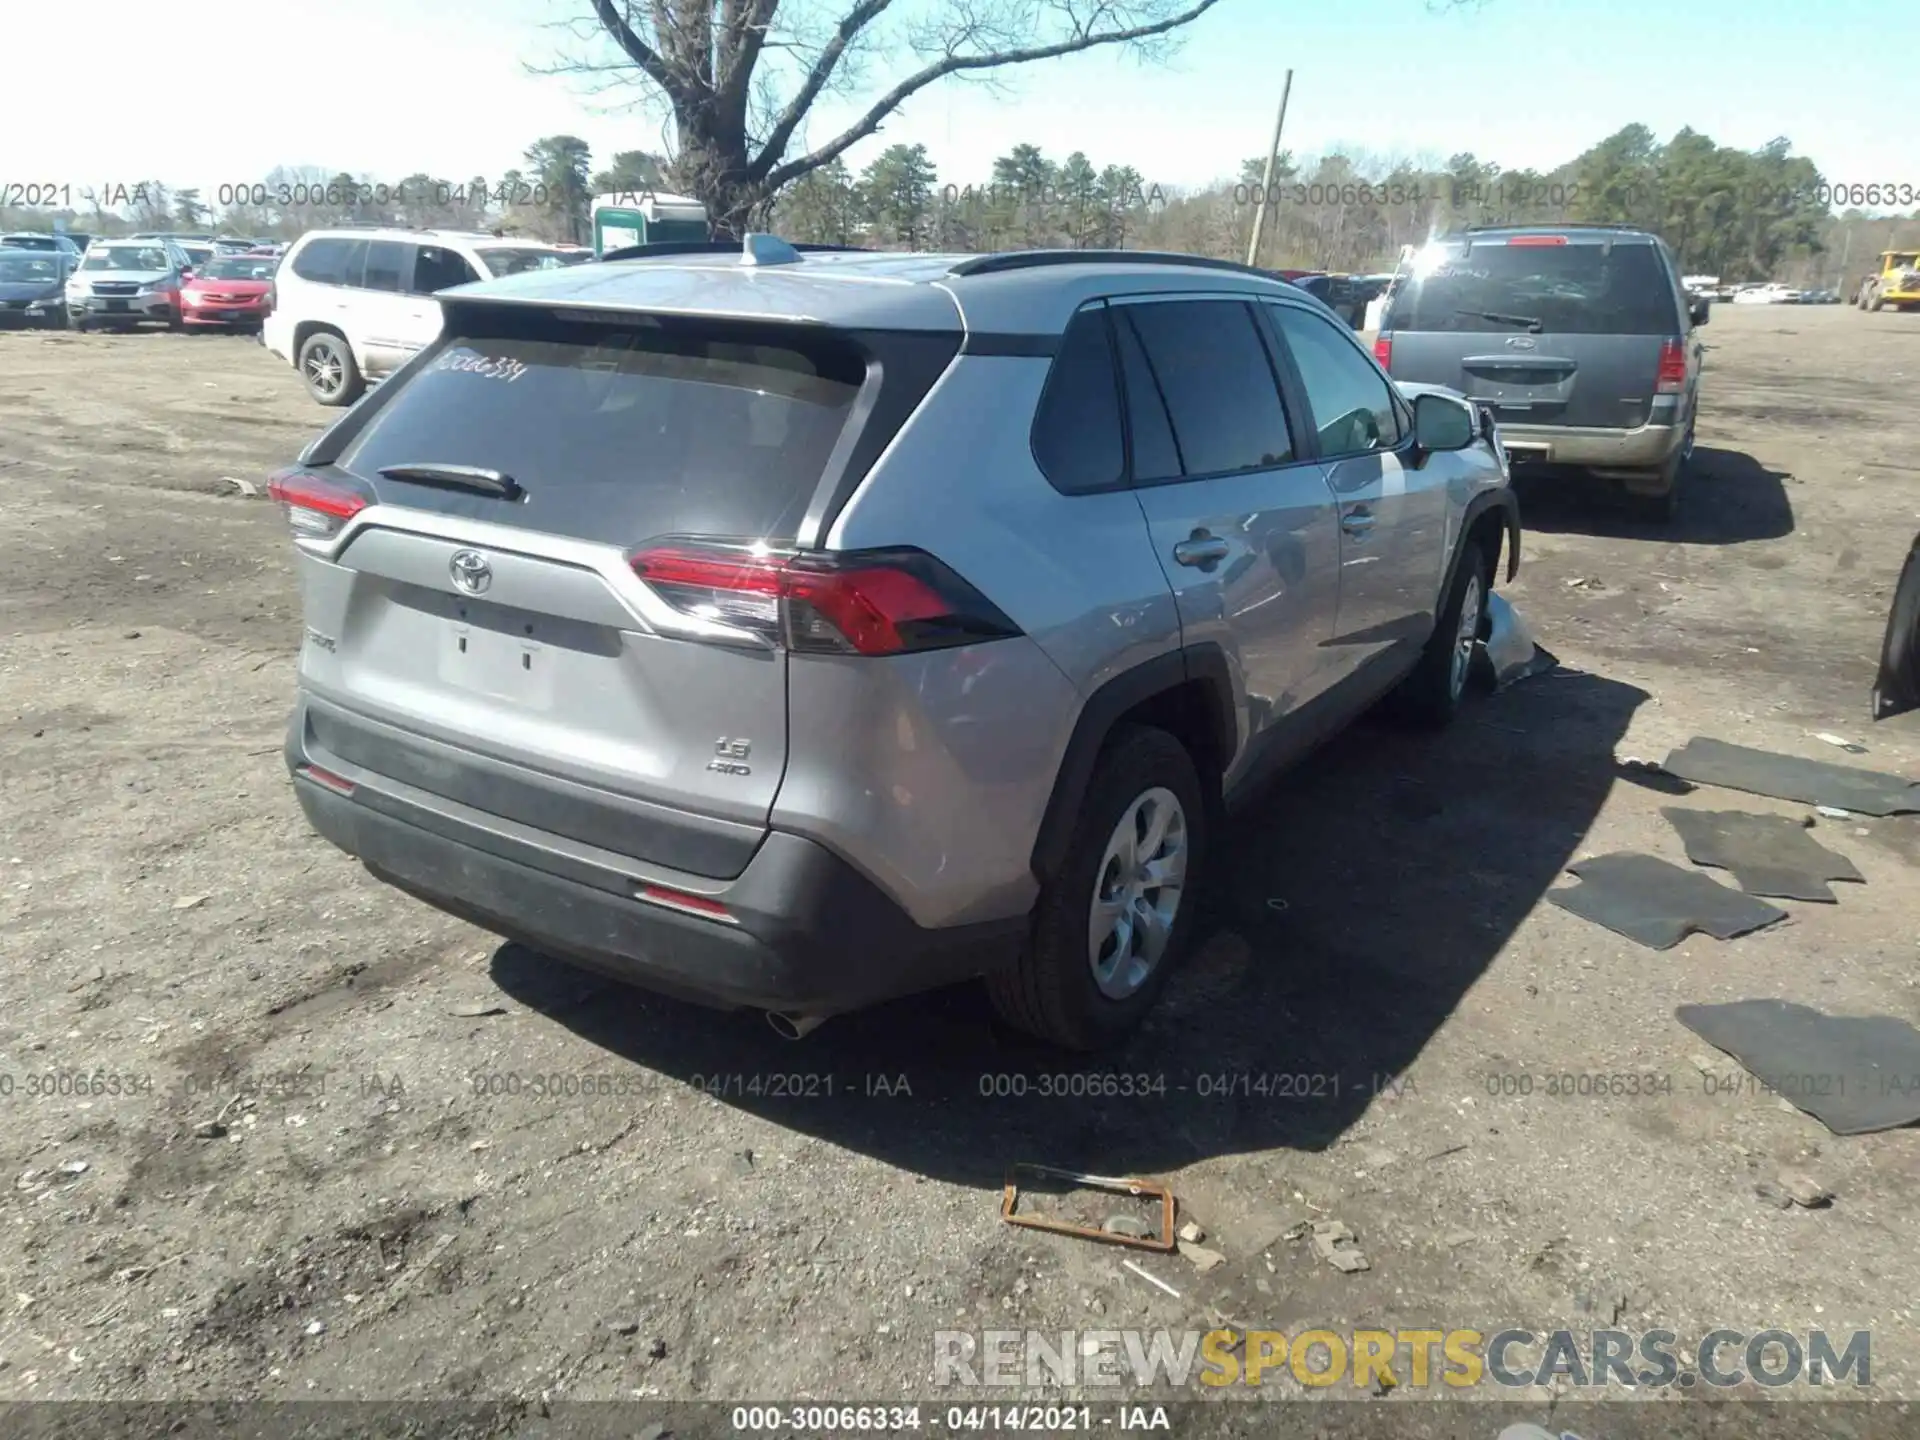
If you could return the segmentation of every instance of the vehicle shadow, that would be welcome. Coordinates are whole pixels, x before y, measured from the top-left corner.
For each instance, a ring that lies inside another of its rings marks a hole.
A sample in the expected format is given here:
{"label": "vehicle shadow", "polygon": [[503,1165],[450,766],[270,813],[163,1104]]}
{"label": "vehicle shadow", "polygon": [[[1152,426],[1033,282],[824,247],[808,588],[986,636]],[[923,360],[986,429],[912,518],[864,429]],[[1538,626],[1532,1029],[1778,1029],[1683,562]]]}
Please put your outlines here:
{"label": "vehicle shadow", "polygon": [[1416,737],[1369,718],[1252,804],[1217,841],[1221,883],[1205,909],[1197,948],[1140,1034],[1119,1052],[1095,1057],[1065,1056],[1000,1027],[975,984],[835,1018],[796,1043],[779,1038],[758,1014],[722,1014],[632,991],[508,943],[494,955],[493,976],[504,991],[615,1055],[709,1091],[722,1102],[919,1174],[984,1188],[1000,1185],[1010,1162],[1028,1161],[1107,1174],[1154,1174],[1222,1154],[1330,1146],[1381,1095],[1418,1085],[1416,1058],[1575,854],[1616,778],[1614,751],[1645,692],[1596,675],[1543,675],[1470,705],[1449,732]]}
{"label": "vehicle shadow", "polygon": [[1618,484],[1557,467],[1515,466],[1515,485],[1528,529],[1549,533],[1574,533],[1606,538],[1648,539],[1687,544],[1733,544],[1779,538],[1795,530],[1794,511],[1784,485],[1787,473],[1770,469],[1745,452],[1697,445],[1683,483],[1683,498],[1677,520],[1671,524],[1640,518]]}

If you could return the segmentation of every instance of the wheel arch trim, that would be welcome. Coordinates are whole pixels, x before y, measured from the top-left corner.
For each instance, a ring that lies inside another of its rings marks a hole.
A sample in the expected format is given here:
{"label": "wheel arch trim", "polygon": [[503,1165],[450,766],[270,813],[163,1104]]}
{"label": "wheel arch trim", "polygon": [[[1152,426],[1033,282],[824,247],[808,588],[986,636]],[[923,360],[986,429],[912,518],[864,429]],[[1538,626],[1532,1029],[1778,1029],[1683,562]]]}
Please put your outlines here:
{"label": "wheel arch trim", "polygon": [[1107,680],[1089,695],[1082,706],[1057,772],[1054,787],[1037,833],[1030,860],[1031,872],[1043,886],[1063,868],[1076,823],[1101,753],[1120,719],[1146,702],[1197,682],[1207,699],[1212,737],[1224,770],[1238,752],[1239,734],[1231,667],[1222,647],[1208,641],[1163,653]]}

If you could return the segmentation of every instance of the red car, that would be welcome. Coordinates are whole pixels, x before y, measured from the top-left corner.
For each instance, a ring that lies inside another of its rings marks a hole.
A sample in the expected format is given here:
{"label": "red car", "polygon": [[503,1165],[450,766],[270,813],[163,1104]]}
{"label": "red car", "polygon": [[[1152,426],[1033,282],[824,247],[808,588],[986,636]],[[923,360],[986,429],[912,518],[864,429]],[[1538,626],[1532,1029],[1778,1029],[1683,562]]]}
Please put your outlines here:
{"label": "red car", "polygon": [[272,256],[234,255],[216,257],[202,265],[180,289],[181,320],[189,327],[258,328],[268,312],[267,298],[278,260]]}

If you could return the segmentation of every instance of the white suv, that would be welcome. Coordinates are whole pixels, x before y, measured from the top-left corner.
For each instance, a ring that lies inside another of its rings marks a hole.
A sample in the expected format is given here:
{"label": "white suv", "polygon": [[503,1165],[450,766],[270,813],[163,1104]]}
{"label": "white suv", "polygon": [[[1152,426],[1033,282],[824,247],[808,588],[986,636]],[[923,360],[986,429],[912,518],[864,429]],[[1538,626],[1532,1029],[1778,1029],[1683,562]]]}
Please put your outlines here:
{"label": "white suv", "polygon": [[443,317],[435,294],[450,287],[527,270],[564,267],[574,256],[550,243],[481,233],[384,227],[347,228],[309,231],[292,244],[276,272],[262,334],[265,346],[299,370],[313,399],[326,406],[346,406],[439,336]]}

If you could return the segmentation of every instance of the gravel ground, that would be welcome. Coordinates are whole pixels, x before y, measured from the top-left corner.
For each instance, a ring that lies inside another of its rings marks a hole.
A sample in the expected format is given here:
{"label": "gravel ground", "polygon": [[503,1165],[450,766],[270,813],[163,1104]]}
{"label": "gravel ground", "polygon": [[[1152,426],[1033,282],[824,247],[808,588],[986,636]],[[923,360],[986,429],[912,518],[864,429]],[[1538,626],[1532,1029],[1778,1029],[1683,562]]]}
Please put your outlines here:
{"label": "gravel ground", "polygon": [[[712,1014],[628,991],[496,940],[387,890],[305,828],[278,758],[300,630],[283,521],[254,493],[325,421],[287,369],[245,338],[0,334],[0,481],[7,497],[0,648],[0,1163],[10,1180],[0,1255],[0,1399],[905,1399],[932,1395],[934,1331],[1012,1328],[1669,1328],[1690,1349],[1710,1329],[1872,1330],[1875,1396],[1920,1394],[1914,1327],[1920,1144],[1909,1131],[1840,1140],[1774,1096],[1704,1077],[1675,1005],[1764,995],[1920,1021],[1914,981],[1920,817],[1818,822],[1817,835],[1855,860],[1868,881],[1757,936],[1644,951],[1541,901],[1571,859],[1626,848],[1684,859],[1659,790],[1620,773],[1615,756],[1659,756],[1696,733],[1833,760],[1815,730],[1866,741],[1859,763],[1920,775],[1920,729],[1899,720],[1868,730],[1865,698],[1898,565],[1920,521],[1915,317],[1834,308],[1715,310],[1694,491],[1677,529],[1647,529],[1596,489],[1546,478],[1523,489],[1529,532],[1514,604],[1569,670],[1482,700],[1437,740],[1363,723],[1275,791],[1226,838],[1233,874],[1209,938],[1147,1031],[1124,1054],[1069,1063],[999,1031],[972,987],[839,1019],[791,1044],[754,1016]],[[999,1185],[1014,1160],[1165,1178],[1225,1263],[1137,1256],[1179,1299],[1121,1267],[1127,1252],[1002,1224]],[[1345,1275],[1288,1237],[1303,1220],[1350,1225],[1371,1268]],[[1837,1196],[1826,1209],[1773,1209],[1754,1189],[1805,1170]],[[1557,1073],[1634,1077],[1640,1093],[1548,1095]],[[1705,790],[1677,804],[1804,814],[1804,808]],[[1328,1398],[1278,1375],[1259,1394]]]}

